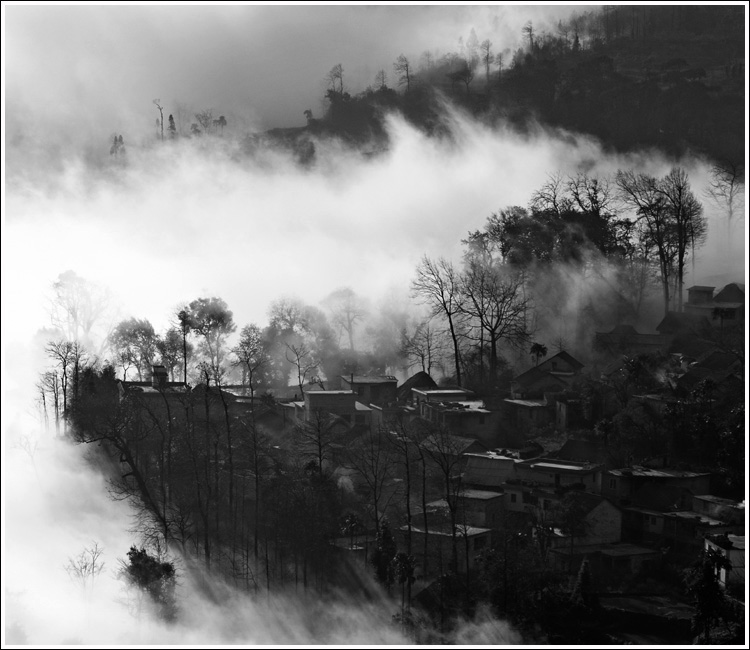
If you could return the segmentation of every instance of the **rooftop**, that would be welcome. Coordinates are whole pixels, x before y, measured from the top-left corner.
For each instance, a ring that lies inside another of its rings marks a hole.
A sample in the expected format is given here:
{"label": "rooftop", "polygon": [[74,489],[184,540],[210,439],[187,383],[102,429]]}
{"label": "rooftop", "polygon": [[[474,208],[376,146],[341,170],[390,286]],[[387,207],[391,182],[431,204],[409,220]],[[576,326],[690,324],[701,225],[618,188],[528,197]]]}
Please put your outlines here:
{"label": "rooftop", "polygon": [[631,468],[625,468],[610,470],[609,473],[615,476],[631,476],[657,478],[685,478],[706,477],[711,475],[702,471],[701,473],[682,470],[668,469],[656,469],[639,466],[635,466]]}
{"label": "rooftop", "polygon": [[504,399],[503,401],[506,403],[512,404],[525,407],[546,407],[546,400],[533,400],[511,399]]}
{"label": "rooftop", "polygon": [[553,469],[557,471],[585,472],[593,470],[594,466],[588,463],[582,464],[574,464],[549,461],[544,462],[533,462],[528,465],[532,468]]}
{"label": "rooftop", "polygon": [[486,490],[470,489],[462,490],[459,496],[464,498],[482,500],[489,500],[503,496],[503,492],[490,491]]}
{"label": "rooftop", "polygon": [[[464,535],[468,537],[474,536],[486,533],[491,533],[490,529],[478,527],[470,526],[457,525],[456,530],[457,534],[463,537]],[[449,528],[442,527],[442,529],[430,527],[428,534],[432,535],[451,536],[451,532]],[[411,532],[424,533],[424,529],[417,526],[411,525]],[[410,528],[405,524],[398,529],[402,531],[406,531]]]}
{"label": "rooftop", "polygon": [[720,505],[723,505],[731,507],[744,508],[744,502],[738,502],[733,500],[720,497],[708,494],[704,495],[695,495],[694,498]]}
{"label": "rooftop", "polygon": [[397,383],[397,379],[393,376],[388,375],[376,376],[360,376],[356,375],[352,376],[341,375],[340,378],[350,384],[372,384],[393,383]]}
{"label": "rooftop", "polygon": [[683,511],[669,512],[664,514],[665,517],[694,520],[698,520],[698,523],[710,526],[723,526],[727,525],[727,523],[694,511],[682,510]]}
{"label": "rooftop", "polygon": [[449,388],[437,389],[427,389],[413,388],[412,391],[426,396],[432,396],[439,397],[443,395],[451,395],[462,394],[467,396],[475,394],[473,392],[466,389],[459,388],[447,389]]}

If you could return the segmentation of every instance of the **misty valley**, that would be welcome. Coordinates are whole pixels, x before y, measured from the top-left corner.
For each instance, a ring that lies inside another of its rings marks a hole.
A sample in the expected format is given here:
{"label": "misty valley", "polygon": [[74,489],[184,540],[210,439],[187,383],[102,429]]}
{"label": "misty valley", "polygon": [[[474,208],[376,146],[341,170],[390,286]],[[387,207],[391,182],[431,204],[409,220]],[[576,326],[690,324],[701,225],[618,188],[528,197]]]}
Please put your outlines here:
{"label": "misty valley", "polygon": [[[532,22],[514,13],[487,14],[445,49],[394,55],[392,62],[340,63],[320,72],[318,103],[299,104],[300,126],[283,126],[236,109],[154,99],[111,115],[115,132],[78,139],[50,122],[35,133],[14,98],[9,104],[4,287],[5,424],[6,582],[4,640],[11,644],[391,644],[480,645],[745,644],[745,267],[744,6],[575,6]],[[371,21],[396,19],[401,8],[372,8]],[[19,55],[31,47],[18,35],[9,47]],[[238,48],[228,23],[215,32]],[[284,13],[256,13],[272,26]],[[19,97],[29,81],[11,81]]]}

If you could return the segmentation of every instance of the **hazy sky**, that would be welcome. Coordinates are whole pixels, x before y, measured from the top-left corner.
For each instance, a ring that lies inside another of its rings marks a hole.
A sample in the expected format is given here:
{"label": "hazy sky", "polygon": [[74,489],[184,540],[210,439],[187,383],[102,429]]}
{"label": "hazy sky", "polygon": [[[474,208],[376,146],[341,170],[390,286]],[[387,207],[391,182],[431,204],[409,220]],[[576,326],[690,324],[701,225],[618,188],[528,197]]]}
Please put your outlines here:
{"label": "hazy sky", "polygon": [[425,49],[439,55],[457,49],[459,36],[466,40],[473,27],[480,41],[490,37],[496,51],[519,46],[522,24],[531,19],[540,31],[571,12],[570,7],[518,6],[139,6],[109,6],[8,6],[6,14],[7,87],[9,104],[16,110],[33,110],[56,120],[60,129],[75,128],[85,123],[87,129],[130,130],[139,125],[150,129],[157,111],[151,101],[159,97],[171,111],[176,101],[200,108],[213,108],[217,114],[231,115],[258,127],[303,125],[305,108],[319,114],[325,90],[323,79],[334,64],[342,63],[346,88],[357,93],[374,82],[376,72],[383,67],[393,81],[392,64],[401,52],[416,61]]}
{"label": "hazy sky", "polygon": [[[344,66],[346,85],[355,93],[373,80],[376,69],[389,66],[399,53],[416,56],[427,48],[437,55],[452,50],[475,29],[478,39],[491,38],[497,50],[519,46],[521,26],[531,18],[538,32],[572,11],[573,7],[513,6],[3,6],[6,86],[6,155],[8,182],[3,213],[3,326],[9,354],[24,360],[31,335],[50,321],[46,310],[52,282],[67,269],[114,291],[122,317],[148,318],[161,330],[176,304],[201,296],[218,295],[227,301],[240,327],[251,320],[264,325],[269,301],[284,295],[299,295],[314,304],[338,287],[349,285],[373,301],[406,299],[414,267],[422,255],[458,257],[462,239],[499,208],[524,204],[550,174],[583,170],[606,174],[630,165],[661,175],[674,163],[654,152],[605,157],[595,140],[541,129],[524,138],[502,128],[491,129],[455,114],[456,138],[452,144],[430,140],[395,117],[389,124],[393,143],[388,153],[370,161],[323,143],[317,146],[319,165],[304,171],[282,156],[257,161],[237,160],[232,147],[248,129],[300,123],[308,106],[318,115],[325,73],[338,61]],[[208,148],[193,141],[160,148],[153,139],[157,96],[170,114],[177,106],[210,107],[230,120],[223,148]],[[126,167],[113,166],[108,153],[112,133],[123,133],[129,154]],[[705,180],[701,161],[685,160],[696,187]],[[710,245],[699,254],[699,262],[710,260]],[[9,313],[24,313],[25,319],[7,318]],[[715,269],[698,267],[705,277]]]}

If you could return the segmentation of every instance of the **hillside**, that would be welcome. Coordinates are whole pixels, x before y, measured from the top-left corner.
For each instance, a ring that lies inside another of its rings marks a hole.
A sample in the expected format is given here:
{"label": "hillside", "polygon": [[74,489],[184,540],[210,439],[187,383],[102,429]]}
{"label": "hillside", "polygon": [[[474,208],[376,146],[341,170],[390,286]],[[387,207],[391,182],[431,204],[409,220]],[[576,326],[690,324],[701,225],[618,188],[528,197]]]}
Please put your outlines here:
{"label": "hillside", "polygon": [[541,34],[511,55],[481,57],[479,51],[449,54],[412,70],[406,86],[401,76],[398,92],[384,84],[353,95],[333,87],[327,92],[328,111],[322,119],[309,119],[308,127],[276,130],[253,138],[296,150],[301,161],[311,160],[311,136],[335,136],[352,143],[384,146],[383,115],[395,109],[418,127],[432,134],[446,131],[441,115],[445,98],[485,122],[508,121],[521,132],[538,123],[596,136],[608,150],[627,151],[655,147],[675,156],[691,153],[712,159],[736,162],[744,160],[744,57],[743,8],[667,7],[632,8],[619,6],[604,13],[591,12],[570,20],[572,27],[560,26],[558,35]]}

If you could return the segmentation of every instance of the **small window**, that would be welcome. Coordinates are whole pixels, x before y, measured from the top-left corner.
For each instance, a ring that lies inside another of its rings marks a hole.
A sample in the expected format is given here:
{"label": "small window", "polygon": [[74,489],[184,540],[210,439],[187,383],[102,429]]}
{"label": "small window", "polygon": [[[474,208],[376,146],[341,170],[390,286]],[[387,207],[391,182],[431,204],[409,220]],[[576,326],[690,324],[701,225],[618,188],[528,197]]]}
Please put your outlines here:
{"label": "small window", "polygon": [[513,493],[510,494],[512,504],[517,502],[517,494]]}
{"label": "small window", "polygon": [[615,478],[610,478],[609,483],[609,488],[612,489],[616,489],[617,485],[616,480]]}
{"label": "small window", "polygon": [[474,550],[477,551],[485,547],[487,541],[485,537],[479,537],[474,539]]}
{"label": "small window", "polygon": [[358,394],[359,396],[363,396],[365,393],[365,389],[363,386],[359,386],[361,387],[358,387]]}

